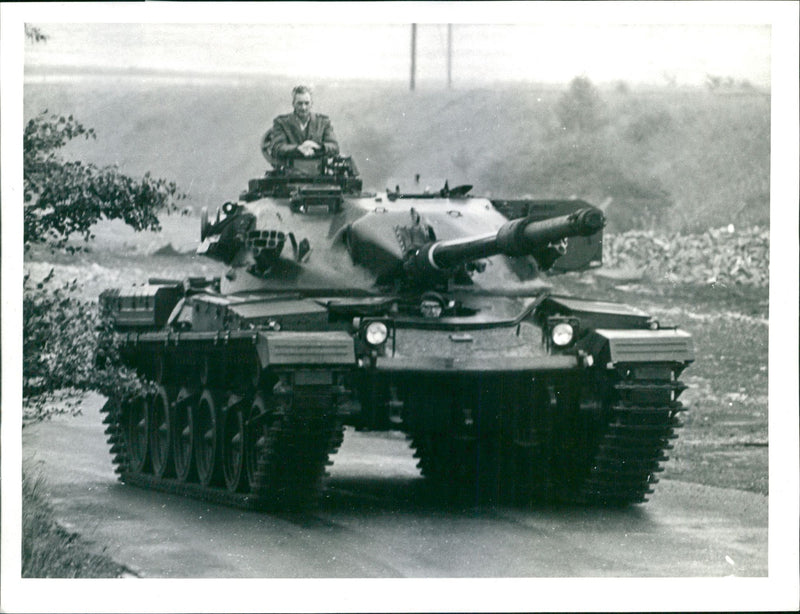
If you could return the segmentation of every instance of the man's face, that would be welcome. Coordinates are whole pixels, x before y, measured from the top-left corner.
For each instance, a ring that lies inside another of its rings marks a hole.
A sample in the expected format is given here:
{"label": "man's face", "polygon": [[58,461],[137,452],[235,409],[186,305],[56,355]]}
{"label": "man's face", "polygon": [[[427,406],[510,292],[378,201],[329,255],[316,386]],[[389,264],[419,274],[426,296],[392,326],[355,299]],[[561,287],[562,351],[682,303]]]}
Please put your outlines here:
{"label": "man's face", "polygon": [[299,93],[294,96],[293,105],[295,115],[302,121],[306,121],[309,117],[312,104],[311,94],[307,93]]}

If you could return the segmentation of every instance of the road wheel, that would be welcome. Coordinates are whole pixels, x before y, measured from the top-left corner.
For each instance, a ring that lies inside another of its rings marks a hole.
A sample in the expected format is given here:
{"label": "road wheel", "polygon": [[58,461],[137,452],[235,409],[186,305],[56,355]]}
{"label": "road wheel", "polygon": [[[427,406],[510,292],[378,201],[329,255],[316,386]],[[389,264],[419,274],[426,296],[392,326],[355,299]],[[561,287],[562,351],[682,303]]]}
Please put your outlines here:
{"label": "road wheel", "polygon": [[163,477],[172,471],[172,434],[170,420],[170,404],[167,391],[163,386],[159,386],[151,400],[151,414],[149,422],[149,442],[153,472],[157,477]]}
{"label": "road wheel", "polygon": [[247,486],[246,473],[244,469],[245,461],[245,423],[242,409],[243,399],[235,395],[230,395],[224,415],[221,440],[222,446],[221,453],[224,478],[227,490],[231,492],[237,492],[245,490]]}
{"label": "road wheel", "polygon": [[197,398],[186,388],[182,388],[178,394],[174,405],[173,420],[173,453],[176,477],[180,482],[187,482],[194,479],[194,407]]}
{"label": "road wheel", "polygon": [[125,433],[127,446],[129,471],[142,472],[146,469],[148,458],[148,424],[150,412],[148,398],[144,395],[140,395],[127,405],[125,424]]}
{"label": "road wheel", "polygon": [[217,405],[211,391],[206,389],[201,396],[194,410],[194,429],[195,463],[198,479],[201,485],[208,486],[217,481],[217,474],[219,469],[218,454],[218,437],[219,433],[217,415]]}

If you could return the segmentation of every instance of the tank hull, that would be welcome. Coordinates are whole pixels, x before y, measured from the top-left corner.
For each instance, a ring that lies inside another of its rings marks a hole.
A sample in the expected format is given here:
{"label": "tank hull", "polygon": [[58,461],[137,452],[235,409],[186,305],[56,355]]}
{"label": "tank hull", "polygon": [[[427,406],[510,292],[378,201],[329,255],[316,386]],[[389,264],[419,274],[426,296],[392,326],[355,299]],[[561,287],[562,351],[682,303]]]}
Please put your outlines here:
{"label": "tank hull", "polygon": [[[435,482],[444,498],[461,501],[523,504],[540,500],[619,505],[641,502],[651,493],[680,422],[680,373],[693,359],[690,335],[675,330],[595,329],[566,353],[548,347],[545,328],[535,323],[564,303],[587,319],[594,305],[598,322],[620,324],[644,317],[638,310],[566,299],[533,300],[495,299],[498,314],[479,321],[456,317],[431,323],[419,317],[395,318],[383,351],[370,356],[346,326],[337,329],[331,324],[333,298],[302,299],[274,297],[231,303],[223,297],[214,298],[223,316],[208,315],[207,325],[282,320],[283,325],[317,330],[281,330],[149,331],[125,334],[121,350],[126,361],[156,383],[156,393],[119,407],[110,400],[104,409],[115,467],[122,481],[240,506],[270,509],[306,508],[320,498],[329,457],[341,443],[345,425],[362,430],[400,430],[408,436],[423,476]],[[517,305],[527,317],[520,321],[510,305]],[[208,304],[202,296],[195,304],[201,312]]]}

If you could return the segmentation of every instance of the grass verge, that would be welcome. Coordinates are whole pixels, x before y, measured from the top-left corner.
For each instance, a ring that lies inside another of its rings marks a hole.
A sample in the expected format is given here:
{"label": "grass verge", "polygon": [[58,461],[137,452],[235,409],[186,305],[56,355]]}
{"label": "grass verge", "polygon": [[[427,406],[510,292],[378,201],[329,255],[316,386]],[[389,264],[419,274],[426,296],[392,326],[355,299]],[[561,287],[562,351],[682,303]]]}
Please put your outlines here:
{"label": "grass verge", "polygon": [[110,578],[119,577],[127,570],[105,555],[93,552],[89,541],[75,533],[68,532],[56,522],[52,508],[47,500],[44,477],[29,469],[23,469],[22,490],[23,497],[22,514],[22,578]]}

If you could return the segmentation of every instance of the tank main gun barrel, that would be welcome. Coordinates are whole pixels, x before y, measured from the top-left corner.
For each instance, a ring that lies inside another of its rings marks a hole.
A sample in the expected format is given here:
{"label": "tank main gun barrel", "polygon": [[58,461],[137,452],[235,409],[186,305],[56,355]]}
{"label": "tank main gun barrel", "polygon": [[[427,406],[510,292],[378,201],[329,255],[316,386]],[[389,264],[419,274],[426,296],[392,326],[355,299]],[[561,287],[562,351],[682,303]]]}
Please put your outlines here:
{"label": "tank main gun barrel", "polygon": [[601,210],[593,207],[585,207],[566,215],[539,221],[530,221],[526,218],[511,221],[499,229],[497,241],[501,253],[512,256],[516,256],[530,254],[552,243],[574,236],[589,236],[599,231],[605,226],[605,216]]}
{"label": "tank main gun barrel", "polygon": [[412,256],[407,264],[416,274],[435,273],[455,268],[466,262],[499,254],[513,256],[536,255],[548,249],[549,245],[573,236],[589,236],[601,230],[605,224],[605,217],[601,210],[593,207],[585,207],[569,214],[544,220],[537,220],[530,218],[523,218],[507,222],[497,232],[473,237],[432,242],[423,246]]}

